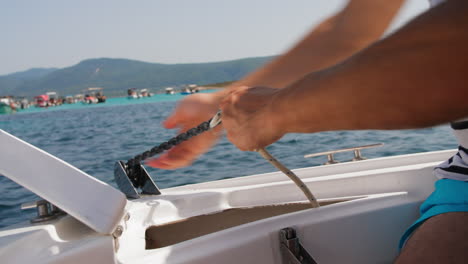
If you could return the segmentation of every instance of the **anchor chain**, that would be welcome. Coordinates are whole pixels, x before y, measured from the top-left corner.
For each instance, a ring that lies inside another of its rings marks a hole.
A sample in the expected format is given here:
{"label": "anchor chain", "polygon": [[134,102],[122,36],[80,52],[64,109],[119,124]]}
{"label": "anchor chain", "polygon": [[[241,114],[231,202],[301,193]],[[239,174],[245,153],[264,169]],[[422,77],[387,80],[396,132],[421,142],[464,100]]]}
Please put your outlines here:
{"label": "anchor chain", "polygon": [[209,120],[202,123],[196,127],[192,128],[187,131],[176,136],[167,141],[144,152],[133,157],[126,162],[126,168],[127,174],[130,179],[135,187],[141,187],[144,183],[144,181],[139,175],[141,161],[170,149],[175,146],[191,138],[211,129],[215,127],[221,123],[221,114],[219,111],[214,117]]}
{"label": "anchor chain", "polygon": [[[119,185],[123,184],[125,190],[130,189],[124,184],[118,182],[122,182],[121,173],[123,169],[126,175],[125,179],[129,179],[133,186],[129,192],[125,192],[128,197],[137,198],[139,197],[137,191],[133,188],[141,188],[143,192],[154,194],[160,194],[159,190],[147,173],[143,166],[141,166],[141,161],[170,149],[175,146],[191,138],[211,129],[212,129],[221,124],[221,111],[218,111],[211,119],[191,129],[172,138],[166,142],[154,147],[149,150],[137,155],[125,163],[122,160],[117,163],[115,172],[117,184]],[[263,148],[258,150],[257,150],[261,155],[264,158],[290,178],[300,189],[311,203],[312,207],[320,207],[314,195],[310,191],[305,183],[300,178],[278,161],[269,153]]]}

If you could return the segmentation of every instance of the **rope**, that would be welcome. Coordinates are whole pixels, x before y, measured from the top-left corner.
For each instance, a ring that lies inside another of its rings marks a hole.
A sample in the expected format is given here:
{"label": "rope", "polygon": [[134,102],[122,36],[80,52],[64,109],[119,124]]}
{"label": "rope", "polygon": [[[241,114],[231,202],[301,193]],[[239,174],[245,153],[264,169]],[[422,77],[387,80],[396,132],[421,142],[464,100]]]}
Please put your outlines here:
{"label": "rope", "polygon": [[267,149],[261,148],[263,149],[256,150],[260,155],[274,166],[281,171],[293,181],[300,189],[302,191],[309,201],[312,207],[315,208],[320,207],[320,206],[316,199],[309,189],[301,179],[293,172],[286,167],[273,157],[270,153],[265,150]]}
{"label": "rope", "polygon": [[[166,142],[164,142],[159,145],[154,147],[149,150],[137,155],[131,159],[127,161],[126,166],[127,174],[135,187],[142,187],[145,182],[144,178],[140,176],[141,167],[140,166],[141,161],[170,149],[175,146],[193,137],[211,129],[221,123],[221,113],[220,111],[211,119],[202,123],[196,127],[191,129],[172,138]],[[281,171],[295,183],[305,195],[313,208],[319,207],[319,204],[314,196],[308,188],[300,178],[277,160],[268,152],[263,148],[257,151],[261,156]]]}

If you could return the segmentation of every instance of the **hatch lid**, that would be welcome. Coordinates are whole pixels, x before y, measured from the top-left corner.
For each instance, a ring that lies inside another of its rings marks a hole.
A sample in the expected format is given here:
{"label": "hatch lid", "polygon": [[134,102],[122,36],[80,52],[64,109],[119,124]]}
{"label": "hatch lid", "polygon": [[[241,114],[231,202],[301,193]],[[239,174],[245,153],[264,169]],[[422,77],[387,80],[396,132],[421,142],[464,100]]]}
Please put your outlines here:
{"label": "hatch lid", "polygon": [[112,233],[122,218],[127,201],[125,195],[115,188],[93,177],[64,161],[16,137],[0,129],[0,173],[58,207],[99,233],[106,234]]}

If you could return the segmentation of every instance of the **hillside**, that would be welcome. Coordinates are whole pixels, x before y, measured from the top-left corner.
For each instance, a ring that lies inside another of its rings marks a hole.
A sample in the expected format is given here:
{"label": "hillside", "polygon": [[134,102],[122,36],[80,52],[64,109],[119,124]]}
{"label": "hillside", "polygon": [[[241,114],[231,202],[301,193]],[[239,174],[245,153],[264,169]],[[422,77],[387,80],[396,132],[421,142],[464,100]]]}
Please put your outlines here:
{"label": "hillside", "polygon": [[168,64],[150,63],[125,59],[113,59],[105,58],[85,60],[73,66],[60,69],[33,69],[23,72],[0,76],[0,95],[30,96],[30,97],[50,91],[55,91],[62,95],[79,93],[89,87],[103,87],[106,95],[111,96],[124,95],[128,88],[152,88],[152,92],[160,91],[169,86],[178,86],[186,84],[196,84],[201,85],[205,84],[225,82],[239,79],[262,65],[274,57],[259,57],[257,58],[249,58],[230,61],[206,63],[178,64]]}
{"label": "hillside", "polygon": [[56,70],[58,70],[54,68],[35,68],[25,71],[19,72],[11,74],[4,76],[0,76],[0,96],[5,95],[15,94],[18,88],[23,85],[29,82],[33,82],[39,79]]}

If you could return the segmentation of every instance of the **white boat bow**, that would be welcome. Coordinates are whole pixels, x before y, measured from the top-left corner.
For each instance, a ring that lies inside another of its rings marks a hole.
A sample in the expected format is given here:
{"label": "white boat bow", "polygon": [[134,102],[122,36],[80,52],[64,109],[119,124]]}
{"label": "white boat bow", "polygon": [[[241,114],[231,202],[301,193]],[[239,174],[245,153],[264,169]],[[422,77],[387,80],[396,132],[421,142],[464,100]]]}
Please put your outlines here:
{"label": "white boat bow", "polygon": [[[318,199],[322,206],[318,208],[309,208],[302,193],[293,182],[281,173],[270,173],[163,189],[160,195],[150,195],[132,200],[121,200],[121,193],[110,186],[97,180],[66,163],[20,140],[14,139],[5,132],[0,132],[0,144],[9,141],[12,147],[35,148],[40,162],[49,162],[53,160],[60,169],[52,176],[94,189],[102,189],[101,194],[84,190],[59,190],[64,186],[54,185],[42,185],[32,178],[33,170],[5,170],[22,163],[27,169],[35,166],[29,158],[19,159],[30,154],[25,152],[5,162],[5,155],[0,157],[0,173],[32,190],[45,199],[66,211],[69,215],[40,223],[24,223],[0,230],[0,263],[240,263],[288,263],[287,249],[280,244],[280,230],[291,226],[295,231],[299,242],[317,263],[391,263],[398,254],[398,242],[405,229],[418,217],[418,206],[432,191],[436,179],[432,172],[433,167],[454,154],[455,150],[442,151],[405,155],[293,170],[306,184]],[[114,216],[103,220],[103,211]],[[107,194],[114,195],[112,199],[106,198]]]}

